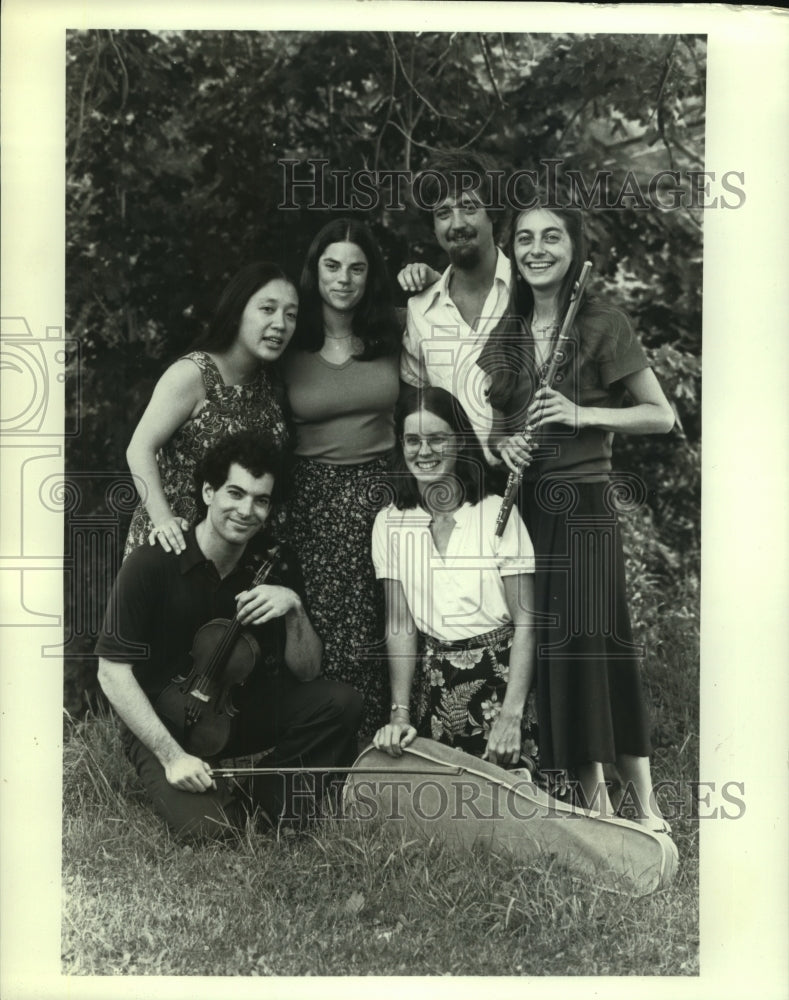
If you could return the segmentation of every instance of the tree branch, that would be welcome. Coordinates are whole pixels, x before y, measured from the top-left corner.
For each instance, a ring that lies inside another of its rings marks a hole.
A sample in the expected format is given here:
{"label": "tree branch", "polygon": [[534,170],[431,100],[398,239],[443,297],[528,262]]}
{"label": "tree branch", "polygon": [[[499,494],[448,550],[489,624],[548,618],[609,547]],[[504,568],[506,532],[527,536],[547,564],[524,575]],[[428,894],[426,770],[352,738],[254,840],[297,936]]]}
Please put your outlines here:
{"label": "tree branch", "polygon": [[129,87],[129,79],[127,70],[121,53],[114,39],[112,30],[108,30],[108,35],[110,43],[120,63],[122,75],[121,111],[124,107],[128,97]]}
{"label": "tree branch", "polygon": [[487,127],[495,114],[495,108],[483,123],[475,134],[465,143],[456,147],[457,150],[461,150],[465,149],[477,140]]}
{"label": "tree branch", "polygon": [[662,97],[673,62],[674,53],[679,36],[674,35],[666,55],[664,67],[654,108],[648,121],[651,121],[660,108]]}
{"label": "tree branch", "polygon": [[443,72],[446,64],[445,60],[452,48],[456,35],[452,33],[447,44],[444,48],[426,68],[425,71],[428,76],[433,76],[433,70],[438,65],[439,69],[435,74],[436,80]]}
{"label": "tree branch", "polygon": [[572,114],[555,145],[554,149],[557,153],[560,150],[565,138],[571,127],[589,103],[589,99],[587,97],[582,103],[578,109]]}
{"label": "tree branch", "polygon": [[442,152],[441,148],[417,141],[402,127],[394,121],[390,121],[390,126],[396,129],[409,143],[433,153]]}
{"label": "tree branch", "polygon": [[377,174],[383,135],[386,128],[391,121],[395,98],[395,90],[397,67],[398,66],[390,48],[391,62],[390,91],[388,101],[388,106],[384,122],[379,131],[376,143],[374,161],[374,169]]}
{"label": "tree branch", "polygon": [[501,108],[506,108],[506,103],[502,98],[497,85],[492,69],[490,61],[487,43],[482,33],[476,33],[482,53],[488,75],[495,95]]}
{"label": "tree branch", "polygon": [[416,86],[406,70],[395,44],[391,32],[387,32],[387,36],[401,70],[406,81],[410,88],[417,96],[437,117],[455,120],[457,116],[447,115],[437,110],[432,104],[419,90]]}
{"label": "tree branch", "polygon": [[84,128],[85,110],[85,106],[89,82],[95,71],[95,69],[98,64],[98,45],[94,46],[93,56],[84,74],[80,90],[80,94],[78,106],[78,114],[72,151],[70,167],[73,170],[78,160],[81,141]]}

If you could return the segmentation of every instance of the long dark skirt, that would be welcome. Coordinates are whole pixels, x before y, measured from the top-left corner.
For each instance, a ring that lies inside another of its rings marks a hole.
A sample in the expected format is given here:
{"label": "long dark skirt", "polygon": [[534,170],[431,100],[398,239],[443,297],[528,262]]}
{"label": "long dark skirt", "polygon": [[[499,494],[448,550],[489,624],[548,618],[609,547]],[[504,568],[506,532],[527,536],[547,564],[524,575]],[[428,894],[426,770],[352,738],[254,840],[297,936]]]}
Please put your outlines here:
{"label": "long dark skirt", "polygon": [[[418,731],[421,735],[457,748],[478,757],[483,757],[492,725],[500,713],[506,689],[509,672],[509,659],[514,631],[513,626],[503,626],[495,630],[466,640],[445,643],[426,635],[421,636],[420,676],[416,679]],[[536,775],[539,770],[536,706],[533,689],[526,699],[521,726],[521,758],[519,763]]]}
{"label": "long dark skirt", "polygon": [[372,525],[379,510],[392,500],[385,485],[386,461],[377,460],[359,465],[334,465],[298,459],[294,465],[286,529],[287,535],[300,560],[310,616],[324,644],[323,673],[330,678],[351,684],[364,696],[365,704],[360,733],[367,738],[389,719],[390,702],[387,661],[383,642],[385,613],[382,583],[376,579],[371,554]]}
{"label": "long dark skirt", "polygon": [[542,478],[542,486],[524,482],[518,504],[534,545],[536,558],[535,595],[537,613],[537,697],[541,755],[543,768],[568,768],[588,762],[614,762],[618,754],[650,755],[649,720],[641,683],[640,666],[643,650],[634,645],[626,598],[625,571],[621,539],[609,483],[564,480],[554,476]]}

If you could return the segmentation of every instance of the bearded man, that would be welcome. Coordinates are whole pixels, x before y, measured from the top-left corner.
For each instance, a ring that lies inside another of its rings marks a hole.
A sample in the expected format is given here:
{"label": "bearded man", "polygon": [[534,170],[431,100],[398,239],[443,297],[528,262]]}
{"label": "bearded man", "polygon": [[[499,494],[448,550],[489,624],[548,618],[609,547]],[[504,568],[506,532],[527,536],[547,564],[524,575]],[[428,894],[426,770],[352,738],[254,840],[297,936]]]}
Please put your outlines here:
{"label": "bearded man", "polygon": [[508,259],[496,245],[494,231],[502,211],[496,192],[501,173],[485,155],[464,152],[444,154],[426,167],[418,186],[422,203],[432,207],[432,219],[436,240],[449,257],[450,264],[440,277],[425,264],[409,264],[397,277],[405,291],[419,291],[409,299],[401,363],[401,380],[411,387],[440,386],[454,395],[463,404],[489,461],[498,462],[486,449],[493,415],[485,394],[487,377],[476,363],[492,329],[508,311],[511,269]]}

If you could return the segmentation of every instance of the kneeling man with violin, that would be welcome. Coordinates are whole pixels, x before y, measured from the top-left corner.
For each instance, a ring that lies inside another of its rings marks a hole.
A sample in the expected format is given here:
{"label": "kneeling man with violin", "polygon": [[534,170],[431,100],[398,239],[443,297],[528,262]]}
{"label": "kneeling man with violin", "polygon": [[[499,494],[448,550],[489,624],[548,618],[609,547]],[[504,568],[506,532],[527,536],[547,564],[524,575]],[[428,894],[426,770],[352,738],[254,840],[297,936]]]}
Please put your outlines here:
{"label": "kneeling man with violin", "polygon": [[[281,471],[279,454],[274,445],[259,434],[246,432],[225,437],[208,451],[197,475],[206,515],[187,533],[185,550],[177,554],[155,546],[137,548],[126,559],[116,581],[96,649],[101,687],[122,721],[122,741],[154,807],[178,838],[220,837],[240,828],[254,810],[271,822],[317,814],[322,787],[331,768],[347,769],[354,759],[363,698],[353,687],[320,676],[322,646],[304,607],[299,569],[284,548],[266,551],[264,528],[276,503]],[[219,774],[219,760],[263,752],[267,766],[284,770],[256,776],[245,789]],[[283,772],[303,768],[306,780],[286,782]]]}

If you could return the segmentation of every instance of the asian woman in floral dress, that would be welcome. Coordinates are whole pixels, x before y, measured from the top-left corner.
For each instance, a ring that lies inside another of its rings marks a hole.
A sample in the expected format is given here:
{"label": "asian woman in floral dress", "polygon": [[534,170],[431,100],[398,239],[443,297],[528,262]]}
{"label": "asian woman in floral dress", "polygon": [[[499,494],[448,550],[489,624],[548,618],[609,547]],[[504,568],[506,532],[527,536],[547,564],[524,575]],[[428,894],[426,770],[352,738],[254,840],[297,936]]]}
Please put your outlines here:
{"label": "asian woman in floral dress", "polygon": [[184,548],[183,532],[194,523],[197,513],[193,479],[198,462],[209,446],[228,433],[257,428],[267,431],[282,448],[288,439],[283,411],[284,393],[278,386],[276,364],[295,331],[299,297],[292,281],[273,263],[262,261],[249,263],[232,278],[224,290],[206,334],[195,345],[195,349],[172,364],[158,380],[149,403],[134,432],[126,456],[142,499],[132,518],[124,554],[153,540],[169,551],[181,552]]}

